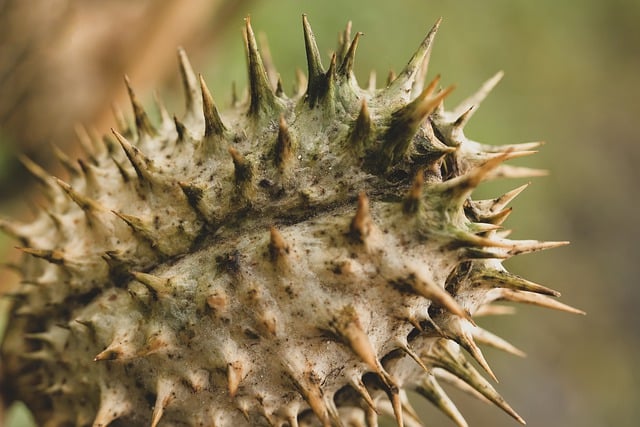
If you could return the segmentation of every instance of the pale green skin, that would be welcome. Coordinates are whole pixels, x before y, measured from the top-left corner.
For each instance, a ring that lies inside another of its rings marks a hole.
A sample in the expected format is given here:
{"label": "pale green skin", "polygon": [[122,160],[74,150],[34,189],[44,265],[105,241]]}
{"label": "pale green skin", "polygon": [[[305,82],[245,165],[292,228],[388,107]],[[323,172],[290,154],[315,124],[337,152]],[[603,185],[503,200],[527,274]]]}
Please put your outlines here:
{"label": "pale green skin", "polygon": [[[496,300],[507,299],[572,310],[548,297],[558,293],[505,272],[500,261],[516,254],[547,248],[557,244],[509,240],[498,229],[517,190],[495,200],[472,202],[469,194],[484,179],[538,175],[539,171],[502,165],[503,160],[529,153],[538,143],[501,147],[482,145],[464,137],[461,115],[484,98],[501,74],[450,113],[437,104],[443,92],[433,91],[417,103],[435,26],[399,77],[383,89],[360,89],[351,71],[350,35],[344,35],[336,63],[326,74],[319,64],[312,32],[305,26],[311,85],[291,98],[271,89],[247,22],[250,93],[248,101],[221,115],[222,128],[205,101],[185,55],[180,53],[189,111],[178,125],[163,111],[163,122],[154,130],[133,98],[138,130],[93,143],[84,169],[70,178],[70,187],[38,171],[51,204],[32,224],[3,224],[29,248],[61,252],[28,252],[22,267],[24,282],[16,298],[2,353],[11,396],[26,401],[41,425],[151,426],[377,425],[376,414],[356,389],[364,383],[378,412],[394,414],[407,425],[419,425],[406,403],[405,390],[419,390],[461,426],[467,424],[436,383],[439,378],[480,392],[518,420],[522,420],[465,360],[459,343],[486,366],[473,338],[517,353],[516,349],[473,325],[470,317]],[[367,103],[370,127],[358,121],[363,102]],[[284,129],[288,131],[290,150],[283,152]]]}

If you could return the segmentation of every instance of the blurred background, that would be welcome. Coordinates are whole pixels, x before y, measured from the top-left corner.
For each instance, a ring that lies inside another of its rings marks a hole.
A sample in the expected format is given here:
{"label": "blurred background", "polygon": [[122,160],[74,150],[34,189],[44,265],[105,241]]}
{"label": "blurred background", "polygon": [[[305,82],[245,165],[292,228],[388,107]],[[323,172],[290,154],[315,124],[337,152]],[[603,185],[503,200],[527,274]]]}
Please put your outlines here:
{"label": "blurred background", "polygon": [[[513,342],[529,355],[523,360],[488,350],[486,355],[501,382],[495,387],[531,426],[637,426],[640,419],[640,263],[638,215],[640,144],[636,127],[640,109],[640,2],[625,0],[562,2],[551,0],[466,0],[444,1],[408,0],[326,0],[320,1],[266,0],[81,0],[0,0],[0,218],[25,216],[33,185],[15,157],[24,152],[54,172],[58,166],[51,159],[51,143],[77,154],[76,123],[105,134],[115,123],[111,113],[112,101],[130,114],[121,77],[127,72],[139,96],[150,106],[156,90],[172,111],[179,115],[184,111],[176,62],[176,47],[182,45],[188,50],[195,70],[203,73],[218,103],[229,106],[233,81],[241,92],[247,84],[241,31],[244,15],[251,14],[254,30],[266,34],[286,90],[292,87],[296,68],[306,69],[300,15],[307,12],[322,52],[330,52],[347,21],[352,19],[354,31],[364,31],[357,55],[356,75],[364,86],[370,69],[377,70],[379,87],[390,70],[400,71],[435,20],[444,17],[432,54],[429,76],[441,73],[443,85],[458,84],[448,106],[464,98],[498,70],[505,70],[504,79],[474,117],[466,133],[475,140],[496,144],[546,140],[539,154],[519,163],[550,170],[550,176],[537,179],[513,205],[516,210],[507,223],[516,237],[572,241],[570,246],[508,261],[509,270],[563,292],[562,301],[589,312],[586,317],[521,306],[515,316],[482,320],[481,324]],[[512,426],[517,424],[498,410],[453,391],[452,396],[472,426]],[[0,408],[0,424],[9,427],[32,426],[24,407]],[[427,426],[454,425],[427,404],[418,405]],[[479,190],[478,197],[491,197],[523,183],[511,181],[494,183]],[[0,234],[0,261],[16,259],[13,241]],[[10,290],[18,278],[8,270],[0,271],[0,290]],[[0,333],[6,321],[6,300],[0,300]]]}

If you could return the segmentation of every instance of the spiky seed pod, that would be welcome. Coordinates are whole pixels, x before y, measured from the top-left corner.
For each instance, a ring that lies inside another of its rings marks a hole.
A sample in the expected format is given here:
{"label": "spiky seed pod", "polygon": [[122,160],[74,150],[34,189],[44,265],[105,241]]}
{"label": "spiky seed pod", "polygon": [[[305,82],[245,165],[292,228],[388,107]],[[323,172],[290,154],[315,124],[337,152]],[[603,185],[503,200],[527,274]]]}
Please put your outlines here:
{"label": "spiky seed pod", "polygon": [[21,266],[23,282],[16,294],[2,351],[8,398],[26,401],[40,424],[51,426],[304,426],[377,425],[377,414],[392,414],[400,425],[417,423],[405,394],[413,389],[434,403],[459,426],[468,425],[439,384],[442,380],[489,400],[520,422],[524,422],[467,360],[474,358],[490,377],[495,378],[477,343],[490,345],[518,355],[521,351],[473,323],[474,315],[500,313],[499,300],[522,302],[573,312],[581,312],[556,301],[557,292],[505,271],[502,260],[565,243],[509,240],[499,227],[511,210],[506,206],[523,188],[492,200],[471,200],[472,191],[482,182],[498,177],[538,175],[538,171],[506,166],[502,162],[530,153],[535,144],[496,147],[467,140],[462,128],[500,75],[450,113],[442,105],[451,88],[438,89],[438,77],[423,89],[423,79],[438,21],[404,69],[382,89],[358,87],[352,69],[359,33],[352,40],[348,26],[328,69],[324,69],[307,17],[302,20],[308,63],[308,86],[287,97],[278,83],[271,61],[263,62],[248,18],[245,33],[249,78],[249,99],[220,114],[202,76],[197,79],[183,50],[178,51],[186,95],[187,115],[172,120],[165,111],[158,126],[152,125],[127,82],[135,117],[136,133],[123,128],[103,141],[86,141],[89,159],[75,165],[63,153],[57,155],[70,173],[69,183],[50,176],[27,158],[22,161],[40,182],[51,205],[29,224],[1,221],[0,228],[18,239],[26,256]]}

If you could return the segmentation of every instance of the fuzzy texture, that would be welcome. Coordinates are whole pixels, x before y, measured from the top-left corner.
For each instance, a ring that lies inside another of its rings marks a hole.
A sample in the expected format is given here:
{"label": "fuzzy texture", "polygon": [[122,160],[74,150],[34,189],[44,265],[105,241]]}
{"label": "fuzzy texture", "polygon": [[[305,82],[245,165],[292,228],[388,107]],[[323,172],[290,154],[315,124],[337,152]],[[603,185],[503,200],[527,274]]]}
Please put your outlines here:
{"label": "fuzzy texture", "polygon": [[352,70],[359,34],[342,33],[328,69],[324,68],[308,21],[302,17],[309,78],[300,77],[295,94],[285,95],[269,58],[260,56],[248,18],[245,33],[249,78],[248,98],[220,114],[202,77],[196,77],[183,51],[178,51],[188,110],[182,119],[171,118],[161,106],[162,123],[152,126],[128,83],[135,119],[133,130],[122,119],[120,129],[102,139],[83,138],[88,157],[74,164],[61,152],[56,153],[69,172],[69,183],[49,175],[26,158],[24,164],[42,183],[50,203],[31,223],[0,222],[3,229],[19,240],[26,255],[20,269],[24,277],[15,299],[2,353],[7,384],[4,397],[26,401],[41,426],[377,426],[377,414],[392,414],[400,425],[420,425],[405,395],[413,389],[440,407],[459,427],[468,425],[438,383],[444,381],[489,400],[520,422],[524,422],[467,360],[469,356],[494,377],[476,342],[520,354],[512,345],[475,325],[472,316],[503,313],[496,300],[518,301],[579,313],[554,299],[559,293],[506,271],[500,263],[511,256],[557,246],[565,243],[510,239],[500,226],[511,210],[506,206],[524,187],[492,200],[471,200],[471,193],[480,182],[499,177],[539,176],[541,171],[504,165],[504,161],[532,153],[539,143],[497,147],[470,141],[462,130],[477,106],[501,77],[500,73],[452,111],[444,110],[443,100],[453,88],[438,89],[438,78],[422,87],[437,21],[405,68],[382,89],[358,87]]}

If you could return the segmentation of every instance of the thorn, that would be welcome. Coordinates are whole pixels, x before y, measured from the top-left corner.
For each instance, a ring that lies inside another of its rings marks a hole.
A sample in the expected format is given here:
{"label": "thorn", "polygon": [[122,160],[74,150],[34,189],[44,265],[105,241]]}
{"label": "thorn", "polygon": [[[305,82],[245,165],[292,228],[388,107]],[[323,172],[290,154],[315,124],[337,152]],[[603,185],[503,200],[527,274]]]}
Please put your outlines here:
{"label": "thorn", "polygon": [[[464,120],[465,124],[469,120],[484,100],[500,81],[504,75],[504,71],[499,71],[489,79],[483,83],[479,90],[472,95],[461,102],[453,109],[452,114],[454,116],[461,116],[465,115],[467,116]],[[461,126],[464,126],[464,122]]]}
{"label": "thorn", "polygon": [[369,201],[365,193],[361,192],[358,197],[358,204],[355,216],[352,220],[350,226],[349,236],[356,241],[361,243],[365,243],[366,239],[370,235],[373,228],[373,221],[370,215]]}
{"label": "thorn", "polygon": [[142,106],[137,99],[131,85],[129,78],[125,74],[124,80],[128,92],[134,115],[138,136],[140,139],[146,136],[154,136],[157,134]]}
{"label": "thorn", "polygon": [[521,357],[526,357],[526,354],[521,350],[514,346],[510,343],[502,338],[480,327],[476,327],[472,332],[474,339],[478,342],[495,348],[514,355]]}
{"label": "thorn", "polygon": [[131,274],[134,278],[136,280],[144,285],[157,295],[166,295],[171,293],[174,291],[174,287],[170,278],[164,278],[147,273],[139,272],[132,271]]}
{"label": "thorn", "polygon": [[206,298],[207,306],[214,311],[217,315],[222,314],[226,312],[229,304],[229,298],[225,291],[220,290],[216,290]]}
{"label": "thorn", "polygon": [[506,193],[500,197],[494,200],[491,206],[492,212],[497,212],[502,210],[510,203],[523,191],[531,184],[528,183]]}
{"label": "thorn", "polygon": [[93,427],[105,427],[110,426],[111,422],[127,414],[131,413],[133,409],[131,400],[128,395],[124,385],[114,384],[111,386],[100,386],[100,405],[93,423]]}
{"label": "thorn", "polygon": [[473,387],[460,378],[448,371],[439,367],[435,367],[433,371],[434,375],[439,381],[444,382],[455,388],[484,403],[489,404],[493,403]]}
{"label": "thorn", "polygon": [[343,340],[349,347],[372,371],[377,373],[383,380],[388,377],[377,357],[368,336],[361,326],[355,307],[349,305],[340,310],[331,321],[331,330]]}
{"label": "thorn", "polygon": [[387,88],[396,80],[397,76],[397,75],[394,70],[390,70],[388,73],[386,82],[386,86]]}
{"label": "thorn", "polygon": [[120,133],[126,134],[129,130],[129,125],[126,120],[124,112],[113,102],[112,106],[112,110],[116,123],[116,127]]}
{"label": "thorn", "polygon": [[61,180],[56,178],[56,181],[58,184],[75,204],[81,208],[85,213],[95,215],[98,213],[104,212],[106,209],[100,204],[96,201],[79,193],[73,189],[70,185],[65,182]]}
{"label": "thorn", "polygon": [[50,191],[46,193],[50,197],[54,196],[53,195],[50,190],[56,190],[57,188],[54,184],[54,177],[49,174],[42,168],[25,155],[18,154],[18,159],[33,177],[42,185]]}
{"label": "thorn", "polygon": [[513,315],[516,311],[514,307],[504,305],[484,304],[477,309],[474,313],[474,317],[490,316],[499,315]]}
{"label": "thorn", "polygon": [[314,372],[308,371],[301,375],[296,372],[291,372],[290,375],[291,378],[297,386],[298,390],[305,400],[313,412],[318,418],[323,426],[324,427],[331,427],[329,411],[325,402],[323,391]]}
{"label": "thorn", "polygon": [[366,403],[372,410],[376,411],[376,406],[371,396],[366,387],[359,376],[355,376],[350,379],[350,384],[363,399]]}
{"label": "thorn", "polygon": [[416,98],[408,104],[392,113],[390,125],[383,137],[383,143],[379,153],[376,154],[378,164],[376,169],[385,171],[391,165],[400,161],[409,148],[418,129],[426,117],[431,114],[441,101],[453,91],[454,86],[450,86],[443,90],[433,97],[431,96],[440,78],[436,77],[424,91]]}
{"label": "thorn", "polygon": [[228,364],[227,368],[228,390],[229,394],[231,398],[235,398],[240,384],[245,375],[243,363],[239,360],[237,360]]}
{"label": "thorn", "polygon": [[272,88],[276,88],[279,80],[280,80],[271,52],[266,34],[261,31],[258,35],[258,39],[262,56],[263,63],[268,80]]}
{"label": "thorn", "polygon": [[270,235],[269,252],[271,261],[277,264],[281,264],[285,262],[290,250],[289,246],[283,238],[279,231],[274,226],[270,226]]}
{"label": "thorn", "polygon": [[428,400],[433,404],[452,420],[458,427],[468,427],[468,424],[453,402],[439,384],[432,374],[428,374],[421,377],[421,380],[415,388],[416,392]]}
{"label": "thorn", "polygon": [[191,115],[196,118],[199,113],[200,107],[198,101],[198,83],[194,72],[185,50],[180,46],[177,51],[183,87],[185,94],[186,107],[187,115]]}
{"label": "thorn", "polygon": [[422,192],[424,181],[424,170],[421,168],[419,168],[412,182],[412,186],[408,193],[403,201],[403,212],[406,214],[414,214],[418,213],[421,204],[422,196]]}
{"label": "thorn", "polygon": [[97,165],[98,163],[96,159],[96,148],[102,145],[100,138],[94,128],[93,132],[89,132],[82,124],[75,124],[74,129],[81,147],[84,152],[92,163]]}
{"label": "thorn", "polygon": [[[172,334],[165,329],[159,329],[150,334],[147,338],[144,347],[139,351],[138,356],[142,357],[146,357],[151,355],[160,353],[165,354],[176,347],[174,344],[175,338]],[[155,295],[157,295],[154,290],[147,286],[147,290]]]}
{"label": "thorn", "polygon": [[128,183],[132,178],[124,167],[116,158],[112,156],[111,159],[115,165],[124,183]]}
{"label": "thorn", "polygon": [[293,141],[287,124],[284,118],[284,115],[280,115],[278,135],[276,140],[275,149],[275,163],[281,173],[285,171],[286,167],[291,161],[293,158]]}
{"label": "thorn", "polygon": [[6,234],[19,241],[24,246],[29,246],[29,241],[28,235],[20,231],[20,224],[13,222],[0,218],[0,230]]}
{"label": "thorn", "polygon": [[406,393],[405,389],[399,389],[400,399],[402,403],[402,409],[405,415],[408,415],[408,418],[411,419],[412,424],[416,423],[420,426],[419,417],[416,411],[411,404]]}
{"label": "thorn", "polygon": [[187,200],[191,207],[195,209],[199,212],[204,215],[204,213],[201,207],[201,203],[200,203],[204,196],[205,188],[194,184],[190,184],[185,182],[178,182],[178,184],[187,198]]}
{"label": "thorn", "polygon": [[252,190],[253,168],[252,164],[233,147],[229,147],[228,151],[232,158],[234,165],[234,174],[236,182],[242,187],[244,197],[250,197]]}
{"label": "thorn", "polygon": [[276,83],[276,87],[275,92],[276,97],[281,98],[287,97],[286,96],[284,93],[283,84],[281,79],[279,75],[278,75]]}
{"label": "thorn", "polygon": [[134,232],[139,233],[145,236],[145,237],[150,236],[150,232],[149,228],[145,222],[139,217],[131,215],[127,215],[117,211],[113,210],[111,212],[126,223]]}
{"label": "thorn", "polygon": [[80,175],[81,172],[71,159],[58,147],[54,144],[51,144],[51,148],[54,154],[60,163],[63,167],[68,172],[70,176],[76,177]]}
{"label": "thorn", "polygon": [[477,371],[464,357],[459,351],[455,351],[450,347],[455,344],[445,339],[436,342],[438,343],[433,347],[434,353],[428,357],[434,365],[439,367],[451,373],[463,381],[486,398],[522,424],[526,424],[524,420],[516,413],[496,391],[487,380],[482,377]]}
{"label": "thorn", "polygon": [[499,298],[504,300],[521,303],[525,303],[574,314],[586,315],[586,312],[559,302],[547,296],[529,292],[521,291],[516,291],[502,288],[496,290]]}
{"label": "thorn", "polygon": [[350,46],[349,46],[351,42],[351,38],[352,22],[348,20],[346,27],[344,31],[338,34],[338,47],[336,51],[338,58],[343,63],[346,56],[347,56],[347,52]]}
{"label": "thorn", "polygon": [[547,170],[524,167],[515,166],[509,165],[500,165],[500,167],[495,169],[495,171],[488,177],[492,179],[497,178],[529,178],[549,176],[549,173]]}
{"label": "thorn", "polygon": [[278,330],[278,321],[276,315],[270,310],[263,310],[257,314],[256,318],[259,323],[259,327],[261,335],[270,338],[276,337]]}
{"label": "thorn", "polygon": [[373,135],[373,127],[366,99],[362,98],[361,107],[358,116],[353,124],[349,137],[349,142],[350,146],[354,147],[359,151],[364,149],[368,144]]}
{"label": "thorn", "polygon": [[509,241],[512,249],[508,251],[508,255],[512,256],[546,250],[564,246],[568,245],[571,242],[565,241],[549,241],[545,242],[534,240],[517,240],[513,241]]}
{"label": "thorn", "polygon": [[335,111],[335,105],[334,88],[336,83],[337,77],[337,57],[335,53],[331,57],[330,65],[325,75],[325,79],[324,86],[322,86],[319,94],[319,98],[327,105],[326,110],[327,108],[332,115]]}
{"label": "thorn", "polygon": [[369,76],[368,82],[368,86],[367,90],[370,92],[374,92],[376,89],[376,74],[375,70],[371,70]]}
{"label": "thorn", "polygon": [[124,356],[123,350],[117,345],[111,344],[104,350],[98,354],[94,358],[94,362],[109,361],[121,361],[129,358]]}
{"label": "thorn", "polygon": [[388,86],[388,88],[385,92],[385,97],[392,99],[396,97],[398,92],[402,94],[410,94],[413,85],[422,68],[425,67],[424,63],[427,56],[431,49],[432,44],[438,29],[443,19],[439,18],[435,23],[398,77],[393,79]]}
{"label": "thorn", "polygon": [[161,126],[163,126],[167,123],[171,122],[171,117],[162,99],[158,93],[154,91],[153,95],[154,103],[157,109],[160,116]]}
{"label": "thorn", "polygon": [[97,176],[96,167],[92,164],[87,162],[82,159],[78,159],[78,163],[85,180],[86,184],[86,189],[88,190],[92,189],[96,190],[100,188],[100,180],[98,174]]}
{"label": "thorn", "polygon": [[153,182],[152,170],[153,172],[153,165],[152,161],[142,154],[138,148],[134,146],[122,135],[112,128],[112,132],[120,144],[126,155],[129,161],[135,170],[138,177],[141,181],[149,182]]}
{"label": "thorn", "polygon": [[507,288],[516,291],[524,291],[547,295],[555,297],[559,297],[560,293],[557,291],[530,281],[512,273],[495,269],[489,269],[487,270],[478,271],[477,284],[482,285],[487,284],[494,288]]}
{"label": "thorn", "polygon": [[156,400],[154,406],[152,417],[151,427],[156,427],[162,418],[164,411],[173,401],[176,397],[177,388],[174,380],[166,378],[159,378],[156,387]]}
{"label": "thorn", "polygon": [[452,313],[462,318],[469,319],[470,317],[468,313],[461,307],[451,294],[441,287],[434,283],[424,278],[418,277],[415,273],[411,273],[408,277],[401,278],[391,284],[408,285],[414,293],[428,299]]}
{"label": "thorn", "polygon": [[398,344],[402,350],[422,368],[425,372],[425,373],[429,373],[430,372],[430,368],[426,366],[422,360],[417,353],[411,349],[406,341],[405,337],[404,342],[399,340]]}
{"label": "thorn", "polygon": [[60,265],[65,265],[66,261],[64,257],[64,253],[59,250],[46,250],[24,247],[17,247],[15,248],[25,253],[33,256],[39,258],[43,259],[53,264]]}
{"label": "thorn", "polygon": [[456,119],[452,125],[453,128],[457,129],[458,132],[464,128],[464,127],[468,122],[473,114],[474,110],[474,106],[471,106],[465,111]]}
{"label": "thorn", "polygon": [[452,240],[452,244],[455,248],[466,247],[465,249],[469,249],[474,246],[480,248],[513,248],[513,245],[503,239],[497,239],[489,237],[480,236],[464,230],[452,228],[449,233]]}
{"label": "thorn", "polygon": [[393,410],[393,411],[398,427],[404,427],[403,412],[403,408],[399,393],[398,388],[394,386],[395,387],[389,387],[386,391]]}
{"label": "thorn", "polygon": [[500,166],[502,162],[506,160],[507,152],[492,158],[482,164],[472,169],[461,175],[443,182],[438,185],[441,193],[446,193],[454,208],[462,208],[463,204],[479,184],[488,178],[489,174]]}
{"label": "thorn", "polygon": [[361,32],[357,32],[346,53],[344,56],[340,56],[343,58],[337,74],[345,78],[349,78],[353,73],[353,68],[355,55],[359,40],[359,38],[364,34]]}
{"label": "thorn", "polygon": [[249,80],[250,90],[250,104],[248,114],[252,117],[259,118],[263,116],[271,116],[274,110],[281,110],[280,105],[269,83],[262,59],[258,51],[257,44],[250,22],[250,18],[248,16],[245,20],[245,28],[246,46],[248,61]]}
{"label": "thorn", "polygon": [[308,21],[307,17],[304,13],[302,16],[305,46],[308,68],[308,80],[307,97],[309,102],[312,107],[314,106],[317,98],[319,98],[319,89],[323,84],[325,77],[325,72],[321,62],[319,51],[316,43],[314,34]]}
{"label": "thorn", "polygon": [[185,140],[185,136],[188,135],[188,131],[184,124],[174,115],[173,118],[174,126],[177,133],[177,141],[180,142],[184,142]]}
{"label": "thorn", "polygon": [[203,106],[203,110],[205,121],[205,127],[204,136],[207,138],[214,136],[220,137],[224,135],[226,128],[222,122],[212,96],[202,75],[199,75],[199,78],[202,95]]}
{"label": "thorn", "polygon": [[498,382],[497,378],[493,372],[481,351],[473,339],[473,335],[474,331],[477,327],[468,320],[460,318],[449,318],[446,325],[439,324],[441,328],[447,337],[451,339],[457,343],[467,351],[489,375],[495,382]]}

